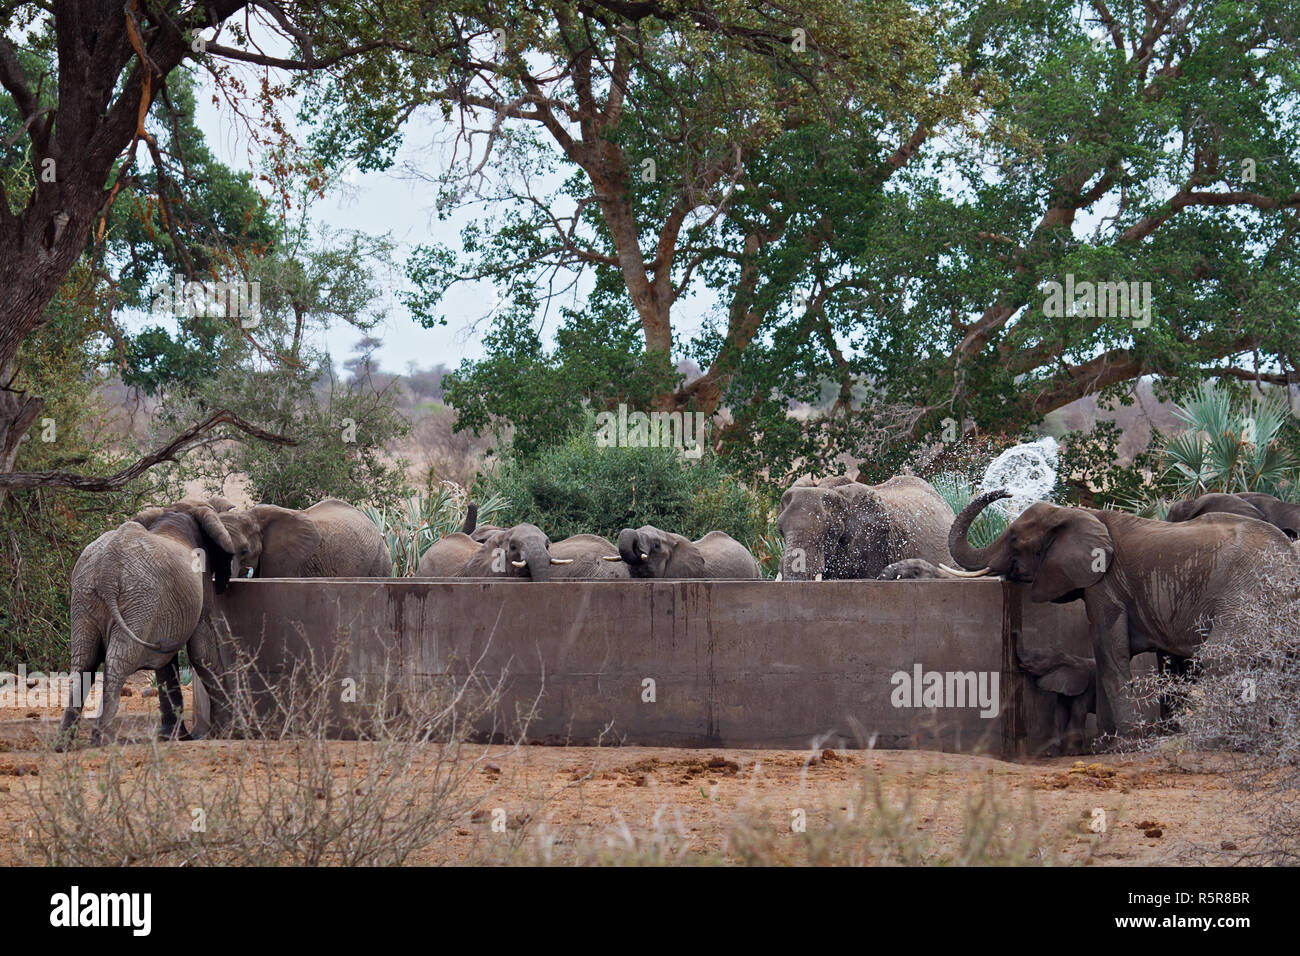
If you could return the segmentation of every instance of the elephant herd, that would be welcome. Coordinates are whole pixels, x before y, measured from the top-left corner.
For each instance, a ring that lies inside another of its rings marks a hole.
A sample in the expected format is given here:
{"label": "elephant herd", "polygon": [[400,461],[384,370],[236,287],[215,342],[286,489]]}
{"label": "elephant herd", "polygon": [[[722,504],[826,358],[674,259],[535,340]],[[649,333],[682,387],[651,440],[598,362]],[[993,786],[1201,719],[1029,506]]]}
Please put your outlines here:
{"label": "elephant herd", "polygon": [[[1064,648],[1017,649],[1021,665],[1046,692],[1058,694],[1058,734],[1077,738],[1087,712],[1095,712],[1103,732],[1134,733],[1141,723],[1130,684],[1131,657],[1149,650],[1189,659],[1213,631],[1230,626],[1233,611],[1261,598],[1261,564],[1297,560],[1292,541],[1300,532],[1300,507],[1263,494],[1212,494],[1175,505],[1164,522],[1115,511],[1034,503],[983,549],[969,544],[967,532],[982,510],[1009,493],[999,490],[979,495],[957,515],[928,482],[906,475],[872,486],[841,477],[799,481],[782,496],[777,524],[784,543],[778,581],[998,576],[1023,585],[1034,602],[1084,601],[1092,640],[1092,659],[1069,655]],[[387,577],[392,571],[387,545],[373,524],[350,504],[331,498],[301,511],[262,504],[241,510],[219,496],[146,509],[87,546],[73,570],[71,609],[72,672],[92,674],[104,664],[103,710],[91,736],[95,743],[112,724],[124,680],[137,669],[152,668],[158,677],[163,736],[185,737],[175,655],[185,647],[198,678],[209,688],[220,688],[212,603],[234,577]],[[477,508],[471,503],[463,528],[431,544],[415,572],[425,578],[512,578],[536,581],[645,579],[759,579],[759,563],[741,543],[717,530],[695,541],[651,526],[622,529],[616,543],[596,534],[579,534],[554,542],[537,525],[476,526]],[[62,740],[70,741],[82,704],[75,689],[61,727]]]}
{"label": "elephant herd", "polygon": [[524,578],[536,581],[561,580],[612,580],[636,578],[665,578],[760,579],[759,563],[743,545],[724,532],[714,531],[695,541],[648,525],[637,529],[623,529],[616,544],[596,534],[577,534],[553,543],[539,527],[525,522],[511,527],[475,526],[476,510],[472,504],[463,530],[446,536],[431,545],[420,560],[417,577]]}

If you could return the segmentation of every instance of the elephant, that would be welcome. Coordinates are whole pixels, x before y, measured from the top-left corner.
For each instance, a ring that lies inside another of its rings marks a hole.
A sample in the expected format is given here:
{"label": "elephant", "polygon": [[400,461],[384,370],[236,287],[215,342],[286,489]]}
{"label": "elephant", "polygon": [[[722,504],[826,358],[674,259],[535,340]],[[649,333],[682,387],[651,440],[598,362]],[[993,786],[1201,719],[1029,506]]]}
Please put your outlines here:
{"label": "elephant", "polygon": [[481,550],[482,544],[463,532],[453,532],[433,543],[421,557],[415,577],[453,577],[458,575],[472,557]]}
{"label": "elephant", "polygon": [[[178,724],[181,700],[175,655],[186,646],[195,672],[205,681],[216,679],[216,643],[207,620],[212,604],[212,594],[224,592],[233,571],[237,573],[236,548],[217,513],[204,503],[189,500],[168,508],[150,508],[86,546],[74,567],[71,584],[71,673],[92,675],[104,664],[103,705],[90,739],[95,746],[111,735],[125,678],[140,669],[153,668],[158,680],[163,737],[187,737],[183,722]],[[74,682],[60,728],[60,747],[71,744],[83,702],[79,682]]]}
{"label": "elephant", "polygon": [[960,579],[974,576],[979,577],[984,576],[973,572],[963,571],[942,564],[936,565],[921,558],[910,558],[890,564],[877,576],[877,580],[953,579]]}
{"label": "elephant", "polygon": [[779,580],[874,579],[889,565],[908,558],[921,558],[935,564],[951,561],[945,541],[954,516],[951,508],[927,481],[911,476],[899,476],[877,485],[866,485],[838,477],[813,483],[798,482],[783,494],[777,526],[785,544]]}
{"label": "elephant", "polygon": [[1180,657],[1191,657],[1211,633],[1233,628],[1233,608],[1247,606],[1263,596],[1260,564],[1272,560],[1284,565],[1295,560],[1288,538],[1272,525],[1223,514],[1209,514],[1188,522],[1167,523],[1117,511],[1080,508],[1036,502],[1015,519],[991,545],[975,549],[965,537],[972,521],[992,502],[1010,496],[1004,489],[979,495],[959,514],[950,531],[949,547],[958,564],[971,571],[988,570],[1028,586],[1030,599],[1036,603],[1084,601],[1091,632],[1098,683],[1098,717],[1102,732],[1132,735],[1140,729],[1137,704],[1130,689],[1132,656],[1148,651],[1164,651]]}
{"label": "elephant", "polygon": [[618,536],[618,555],[627,567],[631,577],[680,579],[695,578],[724,579],[758,579],[762,575],[757,561],[745,547],[729,535],[720,531],[713,531],[693,542],[681,535],[665,532],[649,524],[637,529],[624,528]]}
{"label": "elephant", "polygon": [[354,507],[338,499],[327,498],[302,511],[260,503],[244,511],[222,512],[220,518],[236,543],[245,549],[240,558],[250,577],[388,577],[392,575],[391,557],[384,539],[373,523]]}
{"label": "elephant", "polygon": [[508,528],[496,530],[487,535],[456,576],[461,577],[490,578],[496,577],[527,578],[536,581],[545,581],[551,578],[553,566],[566,566],[576,562],[576,557],[562,558],[551,555],[551,542],[545,533],[534,524],[522,523]]}
{"label": "elephant", "polygon": [[1084,752],[1083,741],[1086,721],[1088,713],[1096,713],[1097,687],[1095,662],[1087,658],[1069,654],[1055,649],[1025,649],[1017,637],[1016,650],[1018,663],[1022,669],[1033,675],[1040,690],[1055,695],[1053,714],[1053,738],[1048,747],[1048,755],[1060,752],[1075,754]]}
{"label": "elephant", "polygon": [[1300,539],[1300,505],[1280,500],[1271,494],[1253,492],[1251,493],[1238,493],[1237,497],[1255,506],[1264,516],[1264,520],[1283,531],[1292,540]]}
{"label": "elephant", "polygon": [[551,575],[552,580],[627,580],[630,576],[629,568],[621,559],[618,548],[606,538],[591,534],[577,534],[553,543],[550,548],[552,559],[573,562],[553,567]]}
{"label": "elephant", "polygon": [[1191,520],[1207,513],[1225,513],[1264,521],[1268,520],[1262,511],[1252,503],[1236,495],[1220,493],[1208,493],[1191,500],[1175,502],[1168,510],[1165,520],[1169,522],[1181,522]]}

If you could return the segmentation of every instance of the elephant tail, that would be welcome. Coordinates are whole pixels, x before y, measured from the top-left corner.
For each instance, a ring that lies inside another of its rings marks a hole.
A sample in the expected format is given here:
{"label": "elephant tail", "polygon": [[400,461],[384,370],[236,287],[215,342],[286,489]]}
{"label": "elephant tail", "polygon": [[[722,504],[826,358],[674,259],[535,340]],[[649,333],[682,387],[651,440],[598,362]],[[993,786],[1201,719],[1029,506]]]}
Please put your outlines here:
{"label": "elephant tail", "polygon": [[104,600],[115,622],[129,638],[144,647],[152,651],[163,654],[171,654],[179,651],[183,644],[173,648],[153,645],[139,637],[125,621],[120,611],[117,600],[117,594],[113,592],[105,595]]}

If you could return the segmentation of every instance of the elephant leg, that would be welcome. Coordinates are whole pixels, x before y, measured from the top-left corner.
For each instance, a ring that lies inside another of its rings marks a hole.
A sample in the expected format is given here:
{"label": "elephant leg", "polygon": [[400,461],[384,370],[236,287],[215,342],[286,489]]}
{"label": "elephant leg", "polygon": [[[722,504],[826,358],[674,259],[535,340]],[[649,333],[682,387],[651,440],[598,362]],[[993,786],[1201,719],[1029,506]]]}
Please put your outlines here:
{"label": "elephant leg", "polygon": [[71,629],[71,682],[68,701],[60,727],[57,751],[70,746],[76,735],[76,727],[86,700],[92,690],[97,671],[104,658],[104,646],[98,626],[86,615],[74,612]]}
{"label": "elephant leg", "polygon": [[172,739],[189,740],[190,736],[183,720],[183,699],[179,677],[178,658],[174,658],[163,667],[155,670],[155,674],[158,688],[161,723],[159,737],[165,740]]}
{"label": "elephant leg", "polygon": [[1080,754],[1084,752],[1084,736],[1088,711],[1088,701],[1086,696],[1082,695],[1070,699],[1068,721],[1064,739],[1065,743],[1065,752],[1069,754]]}
{"label": "elephant leg", "polygon": [[[1098,672],[1097,677],[1099,696],[1104,692],[1109,708],[1109,724],[1101,724],[1102,732],[1130,736],[1136,733],[1139,727],[1139,712],[1130,687],[1131,677],[1131,661],[1127,617],[1122,607],[1088,601],[1087,609],[1092,628],[1094,655]],[[1103,718],[1099,707],[1099,725]]]}
{"label": "elephant leg", "polygon": [[1066,752],[1063,747],[1068,720],[1068,698],[1056,693],[1053,709],[1053,736],[1049,748],[1044,755],[1051,756],[1056,756],[1062,753]]}
{"label": "elephant leg", "polygon": [[109,644],[104,666],[102,708],[91,735],[91,745],[98,746],[105,742],[106,735],[110,742],[115,739],[114,725],[122,691],[126,679],[137,669],[135,661],[130,657],[125,638],[121,636],[114,637],[115,628],[110,631]]}
{"label": "elephant leg", "polygon": [[209,701],[209,722],[207,736],[218,737],[228,735],[231,729],[232,707],[222,676],[222,670],[216,633],[208,618],[204,616],[200,621],[187,646],[189,656],[195,679],[201,681]]}

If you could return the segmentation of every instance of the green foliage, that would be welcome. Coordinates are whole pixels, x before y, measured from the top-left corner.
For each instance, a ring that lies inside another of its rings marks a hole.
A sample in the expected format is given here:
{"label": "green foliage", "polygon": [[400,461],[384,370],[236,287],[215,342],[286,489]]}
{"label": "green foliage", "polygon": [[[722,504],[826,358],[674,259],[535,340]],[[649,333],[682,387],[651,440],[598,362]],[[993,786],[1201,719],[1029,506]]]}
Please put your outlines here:
{"label": "green foliage", "polygon": [[[137,511],[150,498],[158,476],[150,475],[117,493],[91,493],[43,489],[13,491],[6,495],[0,510],[0,669],[12,670],[21,662],[30,670],[68,667],[69,583],[73,567],[84,546]],[[97,399],[96,388],[101,380],[86,339],[94,333],[93,320],[61,298],[50,312],[50,321],[25,341],[20,356],[21,375],[14,386],[43,396],[46,402],[37,424],[19,450],[15,470],[69,470],[106,475],[123,466],[131,448],[113,454],[104,446],[105,414]]]}
{"label": "green foliage", "polygon": [[543,449],[531,458],[506,459],[481,478],[476,493],[483,498],[499,496],[510,502],[499,514],[498,523],[534,522],[556,540],[580,533],[595,533],[614,540],[623,528],[650,524],[695,540],[712,530],[723,530],[753,550],[762,550],[762,536],[770,533],[769,503],[748,489],[708,451],[698,461],[686,461],[672,448],[597,447],[594,436],[594,420],[588,415],[585,428],[575,431],[562,443]]}
{"label": "green foliage", "polygon": [[1300,463],[1282,440],[1283,428],[1296,428],[1284,394],[1275,390],[1264,396],[1235,397],[1226,387],[1207,382],[1189,399],[1180,405],[1175,413],[1187,426],[1187,431],[1177,435],[1160,437],[1155,451],[1161,481],[1182,498],[1193,498],[1209,492],[1264,492],[1280,496],[1295,495]]}
{"label": "green foliage", "polygon": [[647,408],[655,395],[675,385],[680,377],[663,353],[646,353],[639,348],[637,325],[613,304],[584,314],[564,309],[565,322],[556,333],[556,348],[548,353],[531,321],[515,308],[498,317],[484,338],[485,360],[467,360],[443,380],[446,399],[458,412],[457,428],[479,435],[490,432],[503,442],[508,429],[512,454],[530,458],[565,439],[586,406],[611,408],[623,401],[633,408]]}
{"label": "green foliage", "polygon": [[175,429],[217,407],[224,407],[270,431],[293,438],[298,444],[288,447],[240,437],[231,442],[210,444],[191,454],[185,465],[186,476],[202,481],[210,491],[221,491],[231,475],[247,475],[247,494],[255,501],[302,509],[330,495],[357,505],[368,503],[390,508],[408,494],[403,460],[392,460],[386,449],[411,428],[395,408],[394,385],[376,391],[368,379],[340,383],[323,371],[282,368],[261,372],[240,367],[226,371],[184,402],[178,401],[158,414],[154,427],[160,431]]}
{"label": "green foliage", "polygon": [[1114,421],[1098,420],[1089,432],[1076,431],[1066,433],[1061,439],[1059,486],[1063,500],[1086,507],[1108,507],[1123,506],[1142,495],[1148,483],[1147,476],[1153,466],[1150,453],[1139,454],[1131,464],[1126,466],[1119,463],[1118,447],[1123,433]]}
{"label": "green foliage", "polygon": [[[415,494],[389,508],[378,508],[368,505],[360,509],[377,527],[387,544],[395,576],[404,577],[414,575],[423,554],[435,541],[463,527],[468,502],[462,492],[443,486],[430,494]],[[478,505],[478,521],[485,524],[507,504],[502,498],[493,496]]]}

